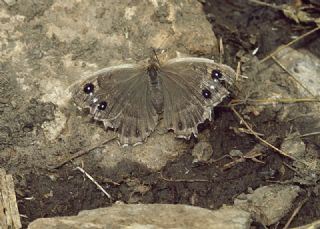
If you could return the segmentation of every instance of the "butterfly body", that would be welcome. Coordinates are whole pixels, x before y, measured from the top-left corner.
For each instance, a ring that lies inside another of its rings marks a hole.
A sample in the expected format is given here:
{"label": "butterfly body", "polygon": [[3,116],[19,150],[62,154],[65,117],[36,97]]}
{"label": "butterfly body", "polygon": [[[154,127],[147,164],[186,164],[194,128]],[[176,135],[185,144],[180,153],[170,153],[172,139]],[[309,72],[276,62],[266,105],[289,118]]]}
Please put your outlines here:
{"label": "butterfly body", "polygon": [[158,114],[162,113],[163,111],[163,98],[161,80],[159,77],[158,72],[160,68],[159,67],[156,63],[152,63],[147,67],[147,71],[149,79],[150,95],[152,103],[154,107]]}
{"label": "butterfly body", "polygon": [[130,64],[115,66],[103,69],[93,74],[78,87],[73,91],[73,101],[81,108],[89,108],[91,113],[95,119],[103,122],[106,128],[113,128],[118,132],[119,140],[122,145],[133,145],[141,143],[148,137],[155,128],[161,116],[167,129],[174,131],[177,136],[188,139],[192,134],[196,136],[198,132],[197,126],[207,119],[211,120],[211,109],[223,100],[229,93],[225,86],[232,85],[235,79],[235,71],[228,66],[216,63],[212,60],[204,58],[199,58],[187,57],[185,58],[176,58],[172,59],[160,66],[157,62],[153,61],[145,65]]}

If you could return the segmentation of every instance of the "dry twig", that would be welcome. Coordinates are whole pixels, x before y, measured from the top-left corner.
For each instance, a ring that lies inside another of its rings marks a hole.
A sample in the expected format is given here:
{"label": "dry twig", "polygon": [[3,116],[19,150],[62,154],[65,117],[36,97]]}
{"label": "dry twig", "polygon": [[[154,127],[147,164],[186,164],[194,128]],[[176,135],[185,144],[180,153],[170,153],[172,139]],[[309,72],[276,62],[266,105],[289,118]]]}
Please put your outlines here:
{"label": "dry twig", "polygon": [[301,202],[298,206],[293,212],[289,219],[283,228],[284,229],[288,229],[289,227],[289,226],[294,218],[298,213],[306,202],[308,201],[310,196],[310,192],[308,192],[308,196],[302,201]]}
{"label": "dry twig", "polygon": [[319,98],[315,97],[306,97],[304,98],[286,98],[272,99],[268,98],[254,99],[246,99],[242,100],[238,99],[233,99],[229,104],[233,106],[245,104],[260,105],[265,105],[277,103],[286,103],[291,104],[291,103],[310,102],[318,102],[320,101]]}
{"label": "dry twig", "polygon": [[264,62],[273,56],[280,51],[289,46],[304,38],[309,35],[315,32],[320,29],[320,27],[317,27],[315,28],[310,31],[309,31],[306,33],[298,37],[285,45],[279,47],[274,51],[270,54],[261,60],[260,59],[260,63]]}
{"label": "dry twig", "polygon": [[[289,74],[292,80],[298,84],[312,96],[315,97],[315,95],[306,87],[298,80],[294,77],[290,71],[288,71],[286,67],[278,60],[273,56],[272,55],[272,59],[285,71]],[[319,99],[316,100],[319,101]]]}
{"label": "dry twig", "polygon": [[221,37],[219,40],[219,63],[222,64],[223,63],[224,51],[223,41]]}
{"label": "dry twig", "polygon": [[257,139],[277,152],[284,156],[293,160],[297,161],[298,160],[294,157],[279,149],[266,141],[256,134],[255,133],[255,132],[251,127],[241,116],[235,109],[232,105],[231,108],[232,110],[240,120],[247,128]]}
{"label": "dry twig", "polygon": [[320,132],[310,132],[312,133],[308,133],[300,135],[289,137],[285,139],[288,140],[289,140],[297,138],[301,138],[313,136],[318,135],[320,135]]}
{"label": "dry twig", "polygon": [[111,195],[107,192],[106,191],[98,182],[94,180],[94,178],[83,169],[77,166],[78,167],[74,168],[80,171],[88,177],[98,188],[99,189],[111,200]]}
{"label": "dry twig", "polygon": [[209,180],[205,179],[172,179],[164,177],[162,173],[160,171],[159,175],[160,173],[160,179],[170,182],[192,182],[190,183],[197,182],[209,182]]}
{"label": "dry twig", "polygon": [[283,160],[282,164],[297,174],[301,177],[304,177],[304,175],[302,174],[296,169],[285,162]]}
{"label": "dry twig", "polygon": [[100,143],[92,147],[86,149],[82,149],[75,153],[70,157],[54,166],[51,167],[50,165],[49,169],[52,170],[57,169],[63,166],[69,162],[88,153],[95,149],[103,147],[106,144],[116,139],[116,137],[114,137],[102,143]]}
{"label": "dry twig", "polygon": [[265,164],[266,163],[256,158],[259,156],[261,156],[264,154],[260,152],[255,150],[252,150],[243,155],[239,158],[228,163],[223,166],[223,170],[225,170],[229,169],[239,163],[245,162],[247,160],[245,159],[250,159],[255,162],[263,164]]}

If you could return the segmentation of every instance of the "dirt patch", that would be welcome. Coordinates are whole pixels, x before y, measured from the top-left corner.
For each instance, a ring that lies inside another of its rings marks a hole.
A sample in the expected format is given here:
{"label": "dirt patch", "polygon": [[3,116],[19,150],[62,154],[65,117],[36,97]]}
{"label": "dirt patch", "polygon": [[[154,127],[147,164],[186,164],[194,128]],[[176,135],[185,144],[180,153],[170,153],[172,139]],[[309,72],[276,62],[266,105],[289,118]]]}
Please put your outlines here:
{"label": "dirt patch", "polygon": [[[96,162],[87,163],[86,170],[91,175],[109,192],[114,199],[110,200],[99,190],[81,173],[72,166],[68,165],[54,172],[42,170],[36,170],[26,175],[20,175],[16,177],[19,208],[20,213],[29,217],[23,221],[25,225],[36,218],[65,215],[73,215],[84,209],[92,209],[105,206],[109,206],[116,201],[122,201],[126,203],[155,203],[188,204],[216,210],[224,204],[232,204],[235,196],[248,190],[248,188],[254,189],[260,186],[268,184],[272,181],[279,181],[289,179],[294,174],[289,170],[283,171],[283,159],[269,149],[262,159],[266,163],[263,164],[247,160],[227,170],[223,170],[224,165],[232,161],[227,158],[217,162],[205,163],[192,163],[193,158],[191,154],[192,142],[189,149],[178,159],[169,163],[158,173],[153,172],[129,161],[123,161],[115,168],[109,171],[96,167]],[[218,108],[215,112],[217,117],[210,131],[210,141],[214,148],[214,158],[218,158],[229,153],[229,151],[235,148],[245,152],[253,148],[258,142],[253,138],[244,138],[235,134],[231,127],[239,127],[239,123],[233,113],[224,108]],[[274,131],[272,123],[267,122],[259,127],[268,135]],[[89,153],[82,159],[89,162],[91,157]],[[285,130],[286,126],[278,125],[278,131]]]}
{"label": "dirt patch", "polygon": [[[301,35],[309,30],[308,26],[301,24],[297,24],[283,15],[282,11],[267,7],[263,7],[245,0],[228,1],[218,0],[214,0],[212,1],[207,1],[204,5],[204,9],[215,33],[217,36],[222,38],[225,44],[226,61],[231,60],[241,49],[245,53],[252,52],[255,48],[260,47],[256,57],[263,59],[268,54],[275,50],[280,45],[288,43],[294,37]],[[312,47],[312,51],[319,56],[319,41],[315,41],[319,33],[316,33],[295,45],[304,47],[308,45]],[[277,0],[275,1],[263,1],[278,5],[289,3],[285,0]]]}
{"label": "dirt patch", "polygon": [[[216,210],[224,204],[232,204],[235,196],[267,184],[289,180],[294,177],[294,172],[284,165],[292,162],[264,146],[263,155],[256,158],[262,162],[246,159],[226,169],[226,165],[234,161],[229,157],[222,157],[230,154],[235,148],[245,154],[260,143],[255,137],[235,131],[243,126],[233,112],[225,106],[230,100],[225,102],[214,110],[215,117],[213,122],[199,126],[202,131],[209,130],[208,140],[214,151],[212,160],[206,163],[192,163],[193,159],[191,151],[198,140],[192,139],[184,153],[178,158],[169,162],[160,172],[154,172],[136,163],[124,160],[110,171],[98,166],[98,159],[91,155],[102,151],[99,148],[80,158],[86,163],[86,171],[111,194],[112,200],[108,199],[102,192],[70,163],[56,170],[48,170],[48,165],[56,164],[56,158],[61,156],[63,152],[74,152],[88,145],[87,139],[80,140],[78,145],[66,144],[70,139],[79,137],[78,135],[61,138],[58,144],[48,143],[45,148],[30,147],[45,138],[41,126],[44,122],[53,120],[55,105],[35,99],[25,101],[24,92],[15,87],[17,83],[14,79],[20,76],[11,76],[14,66],[8,62],[0,62],[1,78],[0,85],[1,95],[9,100],[0,100],[0,147],[1,151],[0,165],[14,175],[19,209],[25,227],[36,218],[58,216],[74,215],[82,210],[108,206],[117,201],[128,203],[157,203],[188,204]],[[251,53],[259,46],[258,58],[262,58],[282,44],[289,42],[292,36],[299,36],[309,29],[307,25],[299,25],[288,19],[279,11],[266,7],[256,6],[240,0],[235,1],[213,0],[204,2],[203,9],[212,25],[215,34],[224,40],[225,62],[234,66],[238,60]],[[34,23],[29,28],[20,28],[26,33],[26,43],[35,44],[34,49],[29,49],[30,64],[42,68],[38,60],[43,58],[41,52],[52,51],[54,46],[55,52],[51,55],[56,57],[51,59],[52,67],[57,73],[62,66],[61,59],[64,54],[71,53],[73,59],[94,59],[102,65],[106,64],[97,41],[87,42],[73,41],[71,46],[57,40],[54,36],[50,39],[44,39],[41,24]],[[259,116],[249,115],[248,118],[256,131],[263,135],[265,139],[271,138],[274,145],[278,148],[293,124],[289,122],[279,122],[276,118],[280,111],[268,107]],[[301,186],[306,192],[312,193],[307,202],[302,208],[291,225],[295,226],[308,223],[320,217],[318,192],[319,188],[318,184]],[[50,0],[47,4],[34,5],[25,7],[19,3],[11,8],[12,12],[24,15],[30,21],[38,15],[42,15],[52,3]],[[320,56],[319,33],[315,33],[297,45],[310,49],[315,54]],[[30,156],[36,160],[44,160],[38,152],[44,149],[48,155],[45,165],[37,167],[25,163],[24,157]],[[23,156],[16,155],[12,145],[27,149]],[[306,140],[307,147],[314,147],[319,150],[313,141]],[[281,87],[288,87],[287,81],[283,81]],[[289,215],[278,226],[284,226]],[[162,11],[157,13],[159,17],[167,13]],[[287,1],[272,1],[279,4]],[[39,74],[35,67],[32,73]],[[245,106],[236,108],[243,111]]]}

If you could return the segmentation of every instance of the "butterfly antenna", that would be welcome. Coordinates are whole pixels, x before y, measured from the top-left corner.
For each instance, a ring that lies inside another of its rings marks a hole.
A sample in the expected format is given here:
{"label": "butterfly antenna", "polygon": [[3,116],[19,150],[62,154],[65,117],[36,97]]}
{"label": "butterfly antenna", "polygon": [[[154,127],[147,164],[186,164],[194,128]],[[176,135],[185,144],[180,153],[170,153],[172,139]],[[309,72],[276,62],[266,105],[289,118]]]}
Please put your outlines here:
{"label": "butterfly antenna", "polygon": [[161,65],[156,52],[154,48],[152,48],[152,49],[154,53],[154,55],[159,65],[160,67]]}

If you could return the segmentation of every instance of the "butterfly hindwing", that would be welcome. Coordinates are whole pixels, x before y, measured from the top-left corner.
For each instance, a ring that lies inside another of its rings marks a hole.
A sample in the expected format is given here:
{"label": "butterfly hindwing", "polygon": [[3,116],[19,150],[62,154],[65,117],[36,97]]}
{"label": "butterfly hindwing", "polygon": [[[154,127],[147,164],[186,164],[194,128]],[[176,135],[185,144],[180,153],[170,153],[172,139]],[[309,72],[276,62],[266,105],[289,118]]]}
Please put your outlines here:
{"label": "butterfly hindwing", "polygon": [[197,128],[198,124],[202,123],[207,119],[211,119],[211,109],[223,100],[222,99],[230,93],[222,84],[232,84],[235,79],[235,72],[228,66],[216,63],[212,60],[204,58],[195,58],[189,57],[187,58],[177,58],[169,60],[160,70],[163,87],[164,103],[164,111],[163,113],[165,125],[168,129],[172,129],[178,137],[190,138],[191,134],[197,135]]}

